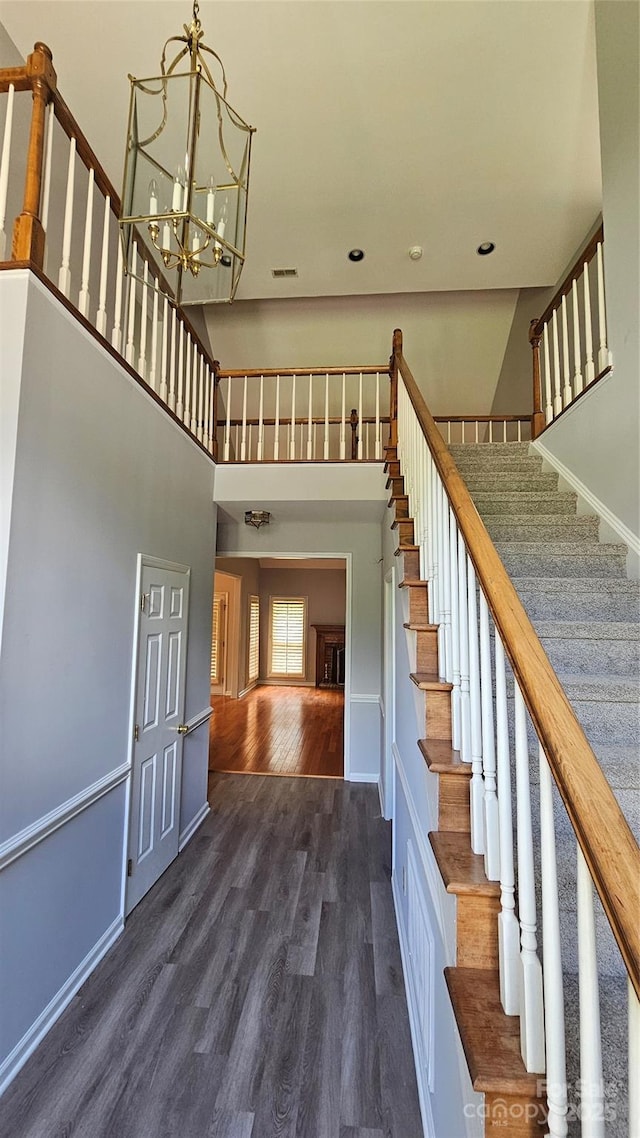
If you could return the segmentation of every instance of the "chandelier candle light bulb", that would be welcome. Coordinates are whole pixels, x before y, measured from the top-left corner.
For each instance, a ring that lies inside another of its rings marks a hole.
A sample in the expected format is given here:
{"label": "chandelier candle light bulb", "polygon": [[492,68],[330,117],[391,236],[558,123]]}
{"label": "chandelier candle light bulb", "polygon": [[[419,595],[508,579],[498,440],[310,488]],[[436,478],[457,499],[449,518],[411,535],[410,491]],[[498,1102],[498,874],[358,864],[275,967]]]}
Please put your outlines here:
{"label": "chandelier candle light bulb", "polygon": [[214,222],[214,214],[215,198],[216,184],[213,174],[209,181],[209,187],[207,192],[206,209],[206,220],[207,224],[212,226]]}
{"label": "chandelier candle light bulb", "polygon": [[150,197],[149,204],[149,214],[154,217],[158,212],[158,188],[156,180],[152,179],[149,184],[149,193]]}

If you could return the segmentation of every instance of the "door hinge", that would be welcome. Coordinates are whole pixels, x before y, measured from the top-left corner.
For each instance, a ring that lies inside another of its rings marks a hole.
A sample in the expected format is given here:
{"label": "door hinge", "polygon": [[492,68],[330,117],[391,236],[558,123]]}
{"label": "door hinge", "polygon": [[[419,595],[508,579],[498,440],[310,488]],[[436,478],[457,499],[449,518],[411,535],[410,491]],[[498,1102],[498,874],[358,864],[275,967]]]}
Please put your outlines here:
{"label": "door hinge", "polygon": [[127,877],[131,877],[132,876],[133,868],[133,863],[131,858],[129,858],[127,862]]}
{"label": "door hinge", "polygon": [[146,610],[146,605],[148,594],[142,592],[140,599],[140,609],[143,614]]}
{"label": "door hinge", "polygon": [[133,738],[134,736],[134,742],[138,742],[139,740],[139,726],[137,723],[134,727]]}

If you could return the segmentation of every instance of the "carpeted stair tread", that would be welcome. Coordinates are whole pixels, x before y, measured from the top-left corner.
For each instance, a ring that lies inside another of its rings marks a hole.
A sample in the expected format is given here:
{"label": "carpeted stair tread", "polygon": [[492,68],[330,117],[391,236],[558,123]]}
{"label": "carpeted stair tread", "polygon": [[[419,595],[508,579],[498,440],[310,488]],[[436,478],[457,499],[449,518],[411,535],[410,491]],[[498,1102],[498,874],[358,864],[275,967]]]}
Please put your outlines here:
{"label": "carpeted stair tread", "polygon": [[553,638],[585,640],[589,639],[624,640],[640,641],[640,614],[637,622],[595,621],[577,621],[573,622],[546,620],[541,620],[536,623],[536,627],[539,637]]}

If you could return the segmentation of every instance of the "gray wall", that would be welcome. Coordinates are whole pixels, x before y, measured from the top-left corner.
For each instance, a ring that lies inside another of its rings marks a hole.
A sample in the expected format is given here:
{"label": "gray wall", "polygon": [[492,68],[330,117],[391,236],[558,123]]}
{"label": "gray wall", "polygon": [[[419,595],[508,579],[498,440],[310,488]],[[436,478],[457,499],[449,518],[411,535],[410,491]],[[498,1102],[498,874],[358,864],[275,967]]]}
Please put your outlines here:
{"label": "gray wall", "polygon": [[541,442],[562,463],[634,534],[640,534],[640,463],[638,441],[640,434],[640,360],[639,315],[640,136],[638,131],[640,90],[639,44],[639,5],[625,0],[596,0],[596,38],[601,148],[602,157],[605,276],[609,340],[616,370],[579,401],[545,432]]}
{"label": "gray wall", "polygon": [[[209,460],[37,281],[22,272],[0,277],[3,304],[20,291],[27,294],[26,337],[22,367],[0,677],[0,716],[3,726],[0,760],[0,841],[6,856],[20,832],[31,826],[43,840],[0,872],[3,941],[0,974],[3,1005],[0,1063],[84,961],[89,961],[101,937],[120,925],[125,817],[125,780],[82,809],[88,787],[104,787],[128,763],[132,648],[136,609],[136,561],[139,551],[191,566],[191,597],[185,714],[188,719],[208,706],[212,581],[214,546],[213,467]],[[185,746],[181,832],[206,804],[207,731],[199,729]],[[76,799],[80,811],[48,837],[45,816],[57,816]]]}
{"label": "gray wall", "polygon": [[345,570],[335,569],[302,569],[260,569],[261,634],[260,679],[267,679],[269,671],[268,649],[269,643],[269,602],[271,596],[290,597],[304,596],[308,598],[307,613],[307,643],[305,680],[315,684],[316,677],[316,635],[312,624],[345,624],[346,584]]}
{"label": "gray wall", "polygon": [[490,412],[495,415],[510,414],[531,413],[533,405],[532,390],[532,352],[527,338],[531,319],[541,316],[554,293],[554,289],[531,288],[520,291]]}

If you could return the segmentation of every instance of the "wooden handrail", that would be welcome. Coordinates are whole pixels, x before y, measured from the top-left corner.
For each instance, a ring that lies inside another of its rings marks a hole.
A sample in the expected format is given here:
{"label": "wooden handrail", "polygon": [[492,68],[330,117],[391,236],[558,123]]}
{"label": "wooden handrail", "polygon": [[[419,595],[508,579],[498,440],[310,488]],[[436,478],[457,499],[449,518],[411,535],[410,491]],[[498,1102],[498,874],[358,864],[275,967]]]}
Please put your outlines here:
{"label": "wooden handrail", "polygon": [[[605,777],[481,519],[453,459],[440,434],[402,353],[396,357],[398,368],[446,492],[539,739],[541,743],[637,995],[640,999],[640,851],[612,790]],[[613,835],[616,841],[614,857],[610,845]]]}
{"label": "wooden handrail", "polygon": [[592,237],[588,240],[561,284],[541,316],[531,322],[531,333],[537,336],[542,336],[546,323],[560,303],[563,297],[569,294],[574,281],[581,276],[585,263],[589,263],[593,259],[598,244],[604,242],[604,231],[602,222]]}
{"label": "wooden handrail", "polygon": [[269,378],[315,375],[387,374],[389,366],[385,363],[379,366],[373,365],[341,367],[330,366],[309,367],[274,369],[220,370],[220,379]]}
{"label": "wooden handrail", "polygon": [[485,422],[495,422],[499,423],[508,422],[529,422],[531,417],[529,413],[520,415],[433,415],[434,422],[453,422],[467,423],[476,422],[480,423]]}

